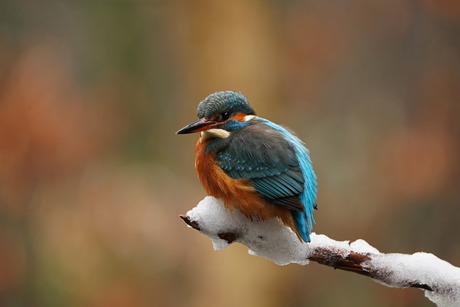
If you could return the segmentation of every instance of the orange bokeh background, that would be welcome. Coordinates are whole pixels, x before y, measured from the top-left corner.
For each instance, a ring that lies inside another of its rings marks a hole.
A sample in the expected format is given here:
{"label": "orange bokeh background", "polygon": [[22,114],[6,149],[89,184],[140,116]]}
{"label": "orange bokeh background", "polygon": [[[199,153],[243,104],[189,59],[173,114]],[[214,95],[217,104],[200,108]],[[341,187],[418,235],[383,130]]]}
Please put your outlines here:
{"label": "orange bokeh background", "polygon": [[339,240],[364,239],[383,252],[431,252],[453,264],[460,265],[460,204],[460,107],[460,5],[455,0],[397,1],[163,1],[96,0],[68,2],[3,0],[0,9],[0,306],[265,306],[433,306],[418,289],[388,289],[363,277],[313,264],[304,267],[296,265],[280,267],[265,260],[249,256],[244,247],[235,244],[221,252],[213,252],[208,238],[187,228],[177,216],[191,209],[204,195],[193,168],[195,136],[178,136],[173,133],[196,118],[196,104],[213,91],[232,89],[244,92],[259,115],[293,128],[310,148],[319,184],[315,231]]}

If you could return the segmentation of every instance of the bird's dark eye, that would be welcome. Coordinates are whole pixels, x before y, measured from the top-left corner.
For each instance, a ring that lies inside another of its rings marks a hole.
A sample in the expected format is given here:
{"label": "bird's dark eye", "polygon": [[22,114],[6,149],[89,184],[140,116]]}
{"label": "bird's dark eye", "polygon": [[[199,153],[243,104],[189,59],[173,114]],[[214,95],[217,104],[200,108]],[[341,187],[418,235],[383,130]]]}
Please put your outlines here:
{"label": "bird's dark eye", "polygon": [[211,116],[210,119],[217,122],[222,122],[227,121],[230,117],[230,112],[224,112],[222,113],[216,113]]}
{"label": "bird's dark eye", "polygon": [[229,119],[230,115],[230,114],[229,112],[225,112],[221,114],[221,117],[223,121],[225,121]]}

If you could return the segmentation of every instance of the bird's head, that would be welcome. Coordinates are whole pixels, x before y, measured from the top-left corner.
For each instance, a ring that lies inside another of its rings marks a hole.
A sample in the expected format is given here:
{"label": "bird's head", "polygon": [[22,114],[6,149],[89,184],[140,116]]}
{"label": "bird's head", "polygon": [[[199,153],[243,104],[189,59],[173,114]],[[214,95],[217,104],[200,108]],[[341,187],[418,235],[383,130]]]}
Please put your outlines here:
{"label": "bird's head", "polygon": [[184,127],[175,133],[180,134],[185,134],[205,131],[213,129],[216,135],[221,137],[227,135],[232,131],[239,129],[245,126],[247,121],[255,116],[255,112],[249,104],[246,97],[241,92],[227,91],[222,91],[211,94],[199,103],[197,111],[198,121],[192,123]]}

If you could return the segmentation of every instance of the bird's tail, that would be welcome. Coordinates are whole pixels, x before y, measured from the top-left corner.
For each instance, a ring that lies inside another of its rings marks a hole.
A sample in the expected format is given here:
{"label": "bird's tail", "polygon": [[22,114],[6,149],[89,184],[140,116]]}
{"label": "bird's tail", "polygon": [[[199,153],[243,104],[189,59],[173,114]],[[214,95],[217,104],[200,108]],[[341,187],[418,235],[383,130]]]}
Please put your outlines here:
{"label": "bird's tail", "polygon": [[292,216],[294,221],[296,233],[299,238],[300,239],[307,243],[310,242],[310,237],[309,235],[311,231],[311,226],[307,225],[309,222],[307,215],[305,212],[292,212]]}

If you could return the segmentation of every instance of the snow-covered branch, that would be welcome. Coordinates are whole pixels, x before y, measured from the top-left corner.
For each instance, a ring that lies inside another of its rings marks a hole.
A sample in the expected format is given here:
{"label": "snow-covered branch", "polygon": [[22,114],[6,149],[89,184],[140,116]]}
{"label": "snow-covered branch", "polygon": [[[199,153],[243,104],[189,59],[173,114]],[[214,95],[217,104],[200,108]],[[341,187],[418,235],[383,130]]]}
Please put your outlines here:
{"label": "snow-covered branch", "polygon": [[305,265],[312,261],[335,268],[354,272],[369,277],[378,282],[389,287],[402,288],[413,287],[422,289],[427,297],[439,306],[460,306],[460,268],[456,267],[432,254],[421,252],[410,255],[394,253],[383,254],[363,240],[350,241],[336,241],[325,236],[312,233],[310,244],[302,243],[292,231],[275,219],[264,221],[252,220],[248,219],[237,210],[228,211],[220,200],[210,197],[206,197],[194,208],[181,217],[189,226],[203,233],[211,239],[215,250],[221,250],[235,241],[248,247],[250,254],[263,257],[281,265],[293,263]]}

